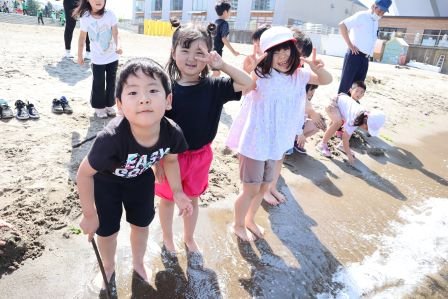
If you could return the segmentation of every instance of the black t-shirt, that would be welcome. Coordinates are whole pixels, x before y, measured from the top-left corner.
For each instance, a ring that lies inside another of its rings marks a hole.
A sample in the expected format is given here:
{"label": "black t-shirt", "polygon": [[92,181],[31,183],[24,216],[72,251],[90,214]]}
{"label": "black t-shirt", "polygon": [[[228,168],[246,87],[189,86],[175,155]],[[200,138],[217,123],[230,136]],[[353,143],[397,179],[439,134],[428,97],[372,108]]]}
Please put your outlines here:
{"label": "black t-shirt", "polygon": [[230,32],[229,31],[229,25],[227,21],[223,19],[217,19],[215,22],[216,27],[217,25],[216,34],[214,38],[214,50],[218,52],[222,51],[224,44],[221,39],[228,36]]}
{"label": "black t-shirt", "polygon": [[180,127],[171,120],[164,117],[161,121],[159,139],[154,146],[148,148],[140,145],[135,139],[131,131],[130,125],[127,119],[122,117],[116,117],[99,133],[88,154],[88,161],[92,167],[99,172],[95,175],[110,177],[117,181],[121,181],[146,174],[150,175],[152,171],[151,166],[168,154],[174,154],[184,152],[188,147]]}
{"label": "black t-shirt", "polygon": [[226,102],[231,101],[240,100],[242,92],[235,92],[233,86],[233,81],[230,77],[222,78],[205,77],[197,85],[189,86],[182,86],[175,82],[173,85],[173,109],[166,112],[166,116],[175,121],[181,127],[188,144],[190,150],[196,150],[213,141],[216,135],[223,106]]}

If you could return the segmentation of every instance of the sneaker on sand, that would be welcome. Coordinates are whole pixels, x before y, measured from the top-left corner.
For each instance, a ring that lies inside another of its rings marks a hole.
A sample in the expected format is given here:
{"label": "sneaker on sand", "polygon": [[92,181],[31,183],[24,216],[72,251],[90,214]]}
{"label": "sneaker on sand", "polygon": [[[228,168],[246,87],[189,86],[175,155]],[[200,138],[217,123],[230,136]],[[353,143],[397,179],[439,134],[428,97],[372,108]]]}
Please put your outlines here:
{"label": "sneaker on sand", "polygon": [[295,149],[291,148],[285,152],[285,155],[288,156],[293,154],[294,150]]}
{"label": "sneaker on sand", "polygon": [[85,53],[84,60],[91,60],[91,53],[87,51]]}
{"label": "sneaker on sand", "polygon": [[108,117],[108,115],[105,108],[101,109],[95,109],[95,113],[98,118],[104,119]]}
{"label": "sneaker on sand", "polygon": [[116,111],[114,107],[106,107],[105,110],[108,116],[112,117],[116,116]]}
{"label": "sneaker on sand", "polygon": [[18,100],[15,102],[16,112],[16,118],[20,120],[25,120],[30,118],[29,114],[26,108],[26,106],[24,102],[20,100]]}
{"label": "sneaker on sand", "polygon": [[52,112],[58,114],[62,114],[64,111],[62,106],[60,100],[59,100],[55,98],[54,100],[53,98],[52,105]]}
{"label": "sneaker on sand", "polygon": [[0,99],[0,118],[3,119],[9,119],[14,117],[13,111],[12,111],[10,107],[7,103],[6,101]]}
{"label": "sneaker on sand", "polygon": [[30,118],[37,119],[40,117],[39,113],[35,107],[34,104],[28,102],[26,106],[26,108]]}
{"label": "sneaker on sand", "polygon": [[66,50],[64,57],[68,59],[71,59],[75,57],[72,55],[70,50]]}
{"label": "sneaker on sand", "polygon": [[316,150],[322,155],[326,157],[331,158],[332,154],[331,156],[331,152],[328,147],[328,146],[321,143],[320,143],[316,146]]}
{"label": "sneaker on sand", "polygon": [[295,141],[294,144],[294,149],[297,153],[301,154],[306,155],[307,153],[306,149],[302,147],[299,147],[297,143]]}
{"label": "sneaker on sand", "polygon": [[59,101],[60,101],[61,107],[62,105],[63,112],[69,114],[73,113],[73,110],[69,104],[69,103],[66,97],[64,96],[62,96]]}

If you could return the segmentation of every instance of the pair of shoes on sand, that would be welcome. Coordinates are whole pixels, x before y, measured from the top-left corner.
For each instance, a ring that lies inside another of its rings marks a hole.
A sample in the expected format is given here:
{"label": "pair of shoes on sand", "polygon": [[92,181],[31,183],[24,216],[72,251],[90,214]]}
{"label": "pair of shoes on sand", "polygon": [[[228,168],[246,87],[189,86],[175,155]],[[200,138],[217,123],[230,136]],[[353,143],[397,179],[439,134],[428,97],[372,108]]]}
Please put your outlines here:
{"label": "pair of shoes on sand", "polygon": [[[29,103],[29,101],[28,100],[26,104],[23,100],[18,100],[15,102],[16,114],[16,118],[20,120],[34,119],[38,119],[40,117],[38,112],[34,105],[35,104]],[[2,109],[2,118],[5,111],[6,110]]]}
{"label": "pair of shoes on sand", "polygon": [[69,103],[65,96],[62,96],[60,99],[54,98],[52,104],[52,112],[58,114],[66,113],[69,114],[73,113],[73,110],[69,104]]}
{"label": "pair of shoes on sand", "polygon": [[99,109],[95,109],[95,113],[98,118],[105,119],[109,117],[114,117],[116,116],[116,112],[114,107],[104,107],[106,108]]}

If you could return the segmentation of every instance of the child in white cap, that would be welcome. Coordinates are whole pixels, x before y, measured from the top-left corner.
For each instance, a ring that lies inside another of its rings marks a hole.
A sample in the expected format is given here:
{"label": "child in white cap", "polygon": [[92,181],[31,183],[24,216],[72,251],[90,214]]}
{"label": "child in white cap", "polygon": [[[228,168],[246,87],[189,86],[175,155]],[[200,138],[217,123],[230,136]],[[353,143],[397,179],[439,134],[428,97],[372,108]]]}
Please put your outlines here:
{"label": "child in white cap", "polygon": [[[246,95],[241,110],[235,119],[230,130],[227,145],[239,153],[240,169],[240,178],[242,182],[242,189],[235,202],[235,222],[233,228],[236,235],[244,241],[248,241],[263,237],[263,229],[254,222],[255,215],[261,203],[263,196],[274,176],[274,167],[276,162],[282,159],[284,154],[291,146],[291,142],[297,135],[296,142],[303,146],[305,139],[302,128],[304,120],[306,95],[305,87],[307,83],[320,85],[329,84],[332,80],[331,75],[325,70],[321,61],[316,59],[315,49],[311,60],[304,60],[296,48],[293,33],[289,28],[276,26],[268,29],[260,37],[260,50],[264,53],[259,63],[253,66],[251,73],[254,83],[254,89]],[[301,60],[307,63],[311,70],[299,67]]]}
{"label": "child in white cap", "polygon": [[332,156],[327,144],[330,138],[334,135],[338,128],[343,127],[342,142],[342,147],[338,146],[347,156],[350,164],[354,164],[355,158],[353,153],[350,149],[349,141],[351,136],[358,127],[368,131],[373,136],[378,136],[379,132],[385,121],[385,116],[383,112],[378,110],[371,110],[370,112],[358,102],[361,96],[357,95],[364,91],[354,92],[352,90],[351,97],[345,94],[341,94],[331,100],[330,104],[325,109],[331,120],[331,124],[327,129],[323,137],[322,142],[317,145],[317,149],[322,155],[330,158]]}

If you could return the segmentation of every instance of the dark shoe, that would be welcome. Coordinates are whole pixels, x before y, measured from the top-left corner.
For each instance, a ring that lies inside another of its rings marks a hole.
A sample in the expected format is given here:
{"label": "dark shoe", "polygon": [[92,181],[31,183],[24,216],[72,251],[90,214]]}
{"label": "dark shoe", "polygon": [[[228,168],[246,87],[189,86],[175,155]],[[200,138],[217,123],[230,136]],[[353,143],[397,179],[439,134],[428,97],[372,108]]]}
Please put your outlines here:
{"label": "dark shoe", "polygon": [[297,153],[301,154],[306,155],[307,153],[306,149],[302,147],[299,147],[297,143],[295,141],[294,145],[294,149]]}
{"label": "dark shoe", "polygon": [[28,102],[28,104],[26,106],[27,112],[28,110],[29,117],[34,119],[38,119],[40,116],[37,110],[34,106],[35,105]]}
{"label": "dark shoe", "polygon": [[9,119],[14,117],[14,116],[13,112],[9,106],[6,102],[7,101],[2,100],[0,103],[0,118],[3,119]]}
{"label": "dark shoe", "polygon": [[53,98],[52,107],[52,112],[57,113],[55,114],[60,114],[64,112],[64,110],[60,101],[61,100],[59,100],[55,98],[54,100]]}
{"label": "dark shoe", "polygon": [[24,102],[20,100],[18,100],[15,102],[16,112],[16,118],[20,120],[25,120],[30,118],[30,117],[26,108],[26,106]]}
{"label": "dark shoe", "polygon": [[63,109],[63,112],[69,114],[73,113],[73,110],[69,104],[69,103],[65,96],[62,96],[59,101],[60,101],[61,105]]}

